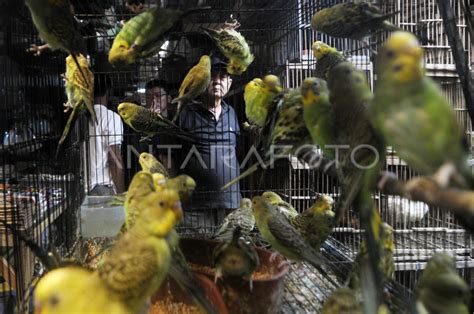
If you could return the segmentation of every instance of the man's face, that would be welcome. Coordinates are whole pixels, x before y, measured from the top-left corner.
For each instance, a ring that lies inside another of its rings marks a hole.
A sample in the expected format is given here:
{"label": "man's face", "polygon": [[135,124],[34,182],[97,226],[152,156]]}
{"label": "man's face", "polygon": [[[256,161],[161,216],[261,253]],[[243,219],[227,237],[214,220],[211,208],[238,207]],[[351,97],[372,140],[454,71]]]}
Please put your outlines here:
{"label": "man's face", "polygon": [[212,78],[208,88],[208,94],[213,98],[218,99],[222,99],[228,92],[232,84],[232,80],[230,76],[224,71],[217,71],[212,74]]}
{"label": "man's face", "polygon": [[127,1],[126,5],[127,9],[132,13],[134,14],[138,14],[142,12],[144,9],[144,7],[142,3],[138,4],[129,4]]}
{"label": "man's face", "polygon": [[168,103],[171,101],[170,97],[164,88],[156,86],[151,88],[146,91],[146,104],[148,108],[155,112],[162,113],[160,114],[166,115],[167,113],[167,109]]}

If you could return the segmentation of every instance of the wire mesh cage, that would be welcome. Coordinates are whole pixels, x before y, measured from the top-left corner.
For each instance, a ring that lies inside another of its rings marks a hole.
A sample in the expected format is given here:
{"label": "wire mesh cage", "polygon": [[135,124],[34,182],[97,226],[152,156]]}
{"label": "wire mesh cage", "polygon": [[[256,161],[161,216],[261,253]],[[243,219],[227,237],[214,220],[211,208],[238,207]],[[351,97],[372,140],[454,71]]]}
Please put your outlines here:
{"label": "wire mesh cage", "polygon": [[[40,42],[26,9],[22,7],[0,30],[1,64],[5,74],[1,80],[0,126],[4,137],[0,147],[3,169],[0,179],[4,182],[0,214],[6,222],[46,247],[55,245],[63,255],[70,254],[77,241],[78,208],[86,192],[89,196],[108,196],[125,191],[132,177],[140,168],[138,161],[140,152],[151,152],[166,165],[173,176],[183,173],[195,177],[197,188],[185,211],[185,222],[177,229],[185,236],[209,237],[229,211],[237,207],[242,197],[253,197],[267,190],[275,192],[301,212],[312,205],[321,193],[339,199],[340,187],[336,179],[315,170],[294,156],[279,160],[272,169],[257,172],[223,192],[218,188],[249,166],[253,160],[251,148],[256,146],[256,134],[244,128],[245,110],[243,95],[245,84],[254,78],[270,73],[278,76],[286,89],[298,88],[306,77],[313,76],[319,67],[310,48],[317,39],[338,49],[360,70],[364,72],[371,90],[376,84],[375,52],[387,37],[386,33],[371,36],[371,49],[364,42],[335,38],[313,31],[309,23],[314,12],[344,1],[295,0],[258,1],[248,0],[161,1],[161,7],[183,10],[203,6],[211,7],[191,14],[177,25],[155,53],[128,66],[111,66],[107,56],[116,36],[125,23],[140,12],[157,5],[155,1],[89,0],[72,2],[75,15],[87,44],[89,59],[95,78],[95,110],[98,115],[98,124],[80,119],[57,160],[53,155],[65,117],[60,110],[65,99],[61,74],[64,70],[64,52],[46,52],[37,58],[25,52],[30,44]],[[396,277],[390,284],[393,312],[405,311],[421,272],[429,258],[437,251],[447,251],[455,255],[457,269],[467,282],[472,283],[472,238],[448,211],[398,197],[377,192],[374,198],[383,220],[394,228]],[[246,39],[256,59],[241,76],[222,75],[223,70],[212,73],[222,79],[209,88],[209,93],[227,91],[220,113],[190,107],[178,120],[180,128],[196,135],[209,151],[191,153],[186,143],[168,134],[145,138],[124,123],[117,112],[117,105],[125,101],[142,105],[171,119],[178,109],[170,101],[178,95],[180,85],[188,70],[205,54],[219,60],[218,51],[203,29],[217,29],[236,20],[241,24],[238,30]],[[417,34],[425,50],[425,66],[428,74],[440,83],[466,133],[471,138],[472,128],[448,41],[435,0],[390,0],[374,2],[386,13],[393,13],[389,20],[399,27]],[[287,281],[283,312],[316,312],[334,289],[345,282],[361,243],[364,232],[354,211],[350,211],[325,243],[323,251],[332,264],[327,273],[320,273],[305,264],[294,265]],[[2,286],[4,305],[13,304],[23,298],[33,277],[34,257],[8,229],[0,227],[4,278]],[[402,180],[409,180],[417,175],[389,148],[385,168]],[[467,55],[471,56],[471,45],[463,10],[458,1],[450,0],[457,17],[456,23]],[[202,161],[206,169],[200,173],[193,172],[192,164]],[[220,158],[235,153],[237,158],[230,161]]]}

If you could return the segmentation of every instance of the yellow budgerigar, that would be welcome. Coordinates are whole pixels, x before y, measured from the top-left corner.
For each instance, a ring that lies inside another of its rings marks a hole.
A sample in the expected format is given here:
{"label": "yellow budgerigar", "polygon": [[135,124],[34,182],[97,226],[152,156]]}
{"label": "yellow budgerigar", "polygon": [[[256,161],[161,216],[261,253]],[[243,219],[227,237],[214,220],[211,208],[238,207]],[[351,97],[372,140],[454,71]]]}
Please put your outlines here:
{"label": "yellow budgerigar", "polygon": [[88,111],[94,122],[96,122],[96,116],[93,103],[93,97],[94,75],[91,71],[86,57],[80,54],[74,59],[70,54],[66,59],[66,73],[64,74],[65,88],[67,99],[65,106],[65,112],[71,112],[59,142],[57,152],[66,139],[75,120],[84,112]]}
{"label": "yellow budgerigar", "polygon": [[125,226],[128,228],[133,225],[140,214],[142,201],[149,195],[155,191],[152,175],[144,171],[140,171],[134,175],[128,189],[126,193],[124,205],[125,215]]}
{"label": "yellow budgerigar", "polygon": [[173,178],[166,179],[162,174],[156,173],[152,175],[155,189],[156,191],[160,191],[164,189],[172,189],[178,193],[182,202],[187,202],[190,198],[196,187],[196,183],[194,179],[187,175],[179,175]]}
{"label": "yellow budgerigar", "polygon": [[169,177],[169,174],[165,166],[155,157],[152,154],[144,152],[140,154],[139,159],[140,167],[141,165],[142,170],[151,174],[157,173],[161,174],[165,177]]}
{"label": "yellow budgerigar", "polygon": [[256,78],[249,82],[245,87],[244,93],[245,111],[247,118],[251,123],[260,127],[264,126],[267,116],[269,107],[278,94],[283,91],[279,78],[274,75],[267,75],[263,79]]}

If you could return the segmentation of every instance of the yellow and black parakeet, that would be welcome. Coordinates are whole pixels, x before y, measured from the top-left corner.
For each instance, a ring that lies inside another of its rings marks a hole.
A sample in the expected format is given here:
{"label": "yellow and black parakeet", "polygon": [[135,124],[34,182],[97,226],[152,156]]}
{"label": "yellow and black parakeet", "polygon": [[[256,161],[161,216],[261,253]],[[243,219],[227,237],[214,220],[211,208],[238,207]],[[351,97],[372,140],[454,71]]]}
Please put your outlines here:
{"label": "yellow and black parakeet", "polygon": [[245,109],[246,116],[250,123],[256,125],[261,128],[263,127],[267,118],[269,108],[270,108],[273,101],[279,93],[281,93],[283,89],[278,77],[274,75],[267,75],[263,79],[256,78],[249,82],[245,87],[244,93]]}
{"label": "yellow and black parakeet", "polygon": [[466,314],[470,313],[471,293],[467,284],[458,274],[455,267],[455,261],[453,257],[445,253],[436,253],[430,260],[422,274],[415,290],[417,311],[421,314],[430,314],[453,313]]}
{"label": "yellow and black parakeet", "polygon": [[108,289],[96,272],[91,271],[77,266],[69,266],[52,270],[42,277],[37,284],[34,290],[34,312],[45,314],[61,314],[74,312],[81,313],[101,313],[106,309],[107,312],[117,314],[130,314],[131,312],[118,296]]}
{"label": "yellow and black parakeet", "polygon": [[88,60],[82,54],[78,54],[75,60],[70,54],[66,59],[66,72],[64,76],[65,84],[65,89],[68,103],[64,104],[66,112],[72,111],[71,112],[61,137],[58,144],[57,153],[66,139],[74,122],[82,113],[87,112],[90,114],[92,121],[97,122],[96,115],[94,108],[94,93],[93,89],[94,85],[94,75],[89,68]]}
{"label": "yellow and black parakeet", "polygon": [[165,166],[155,157],[152,154],[144,152],[140,154],[139,159],[140,167],[141,165],[142,170],[151,174],[157,173],[162,174],[165,178],[169,177],[169,174]]}
{"label": "yellow and black parakeet", "polygon": [[341,287],[334,291],[328,298],[324,303],[321,310],[321,314],[363,314],[362,305],[358,300],[356,295],[354,291],[346,287]]}
{"label": "yellow and black parakeet", "polygon": [[321,247],[332,231],[333,222],[335,214],[334,215],[333,208],[334,200],[328,195],[321,194],[313,205],[291,220],[291,224],[296,228],[306,241],[306,242],[312,246],[314,250],[318,251]]}
{"label": "yellow and black parakeet", "polygon": [[312,48],[313,54],[317,61],[315,73],[314,72],[315,77],[326,80],[328,72],[335,66],[340,63],[346,60],[342,52],[338,51],[337,49],[326,44],[320,41],[313,42]]}
{"label": "yellow and black parakeet", "polygon": [[250,281],[250,287],[252,290],[252,282],[251,278],[253,273],[260,265],[260,261],[257,253],[252,244],[246,242],[241,236],[241,226],[236,226],[233,232],[232,239],[221,243],[215,249],[213,253],[213,258],[216,270],[215,281],[217,281],[221,276],[228,277],[239,277],[251,280]]}
{"label": "yellow and black parakeet", "polygon": [[194,179],[187,175],[179,175],[175,177],[171,178],[166,178],[160,174],[156,173],[152,175],[155,188],[156,191],[160,191],[164,189],[170,189],[176,191],[179,195],[182,202],[188,202],[190,199],[196,187],[196,183]]}
{"label": "yellow and black parakeet", "polygon": [[179,89],[179,93],[178,97],[172,100],[171,104],[178,103],[178,109],[175,116],[174,121],[177,119],[182,109],[182,106],[189,102],[194,100],[206,91],[211,81],[211,58],[207,55],[203,55],[200,59],[199,63],[190,69],[183,81]]}
{"label": "yellow and black parakeet", "polygon": [[329,91],[325,80],[309,77],[304,80],[301,86],[301,93],[303,97],[304,113],[304,120],[309,133],[310,133],[314,145],[318,145],[322,150],[326,158],[335,159],[335,149],[330,145],[335,145],[336,143],[334,126],[335,122],[333,107],[329,101]]}
{"label": "yellow and black parakeet", "polygon": [[236,30],[228,27],[226,27],[218,30],[208,29],[203,29],[205,33],[212,38],[223,55],[228,59],[227,72],[232,75],[240,75],[246,71],[248,67],[254,60],[254,56],[251,52],[248,44],[245,38]]}
{"label": "yellow and black parakeet", "polygon": [[171,251],[166,238],[173,229],[178,220],[175,213],[180,206],[179,196],[176,192],[167,190],[160,193],[152,193],[143,200],[140,208],[141,212],[134,225],[121,235],[107,257],[102,261],[97,270],[100,277],[109,290],[118,296],[129,308],[133,312],[139,311],[146,301],[160,286],[168,272],[171,260]]}
{"label": "yellow and black parakeet", "polygon": [[281,196],[276,193],[272,191],[266,191],[261,195],[264,197],[270,202],[270,204],[274,205],[278,212],[282,214],[288,221],[290,221],[298,215],[298,213],[294,207],[290,204],[282,199]]}
{"label": "yellow and black parakeet", "polygon": [[139,59],[148,57],[158,53],[167,36],[177,23],[190,14],[197,11],[209,9],[208,7],[196,8],[185,11],[163,8],[157,6],[143,12],[127,21],[119,33],[115,38],[109,53],[109,61],[112,65],[117,66],[129,65],[136,62]]}
{"label": "yellow and black parakeet", "polygon": [[313,249],[302,237],[299,233],[284,216],[280,214],[272,204],[264,196],[257,196],[252,199],[252,207],[258,229],[267,242],[271,244],[272,248],[288,258],[298,261],[306,261],[318,268],[322,265],[326,263],[326,259],[318,252]]}
{"label": "yellow and black parakeet", "polygon": [[321,10],[314,14],[311,21],[311,25],[314,30],[322,32],[330,36],[338,38],[346,38],[360,40],[367,36],[380,31],[394,31],[400,29],[386,20],[395,14],[383,14],[378,7],[370,3],[364,2],[355,3],[351,2],[338,4]]}
{"label": "yellow and black parakeet", "polygon": [[226,216],[220,226],[217,227],[217,231],[215,232],[214,237],[219,240],[224,241],[230,240],[234,231],[236,227],[240,227],[240,232],[244,237],[250,233],[254,229],[255,225],[255,219],[252,212],[252,201],[246,197],[241,199],[240,207],[234,210]]}

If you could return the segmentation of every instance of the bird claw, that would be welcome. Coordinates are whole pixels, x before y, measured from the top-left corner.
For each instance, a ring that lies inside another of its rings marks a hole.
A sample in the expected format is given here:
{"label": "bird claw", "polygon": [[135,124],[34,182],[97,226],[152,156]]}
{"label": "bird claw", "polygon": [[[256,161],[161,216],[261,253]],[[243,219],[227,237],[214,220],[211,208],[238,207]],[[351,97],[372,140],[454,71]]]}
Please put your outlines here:
{"label": "bird claw", "polygon": [[142,142],[147,141],[152,139],[152,137],[151,136],[147,136],[145,137],[141,137],[139,141]]}
{"label": "bird claw", "polygon": [[47,44],[42,45],[38,46],[34,44],[33,44],[25,51],[29,52],[33,52],[33,55],[36,56],[40,56],[42,52],[48,48],[49,48],[49,45]]}
{"label": "bird claw", "polygon": [[217,282],[222,276],[222,274],[220,270],[216,270],[214,278],[214,283],[218,283]]}
{"label": "bird claw", "polygon": [[442,188],[446,188],[450,185],[451,181],[457,185],[463,186],[466,186],[466,183],[464,179],[459,173],[456,168],[452,163],[445,163],[439,168],[435,174],[433,174],[432,179]]}
{"label": "bird claw", "polygon": [[274,252],[272,253],[271,254],[269,260],[270,262],[274,262],[278,254],[279,253]]}

